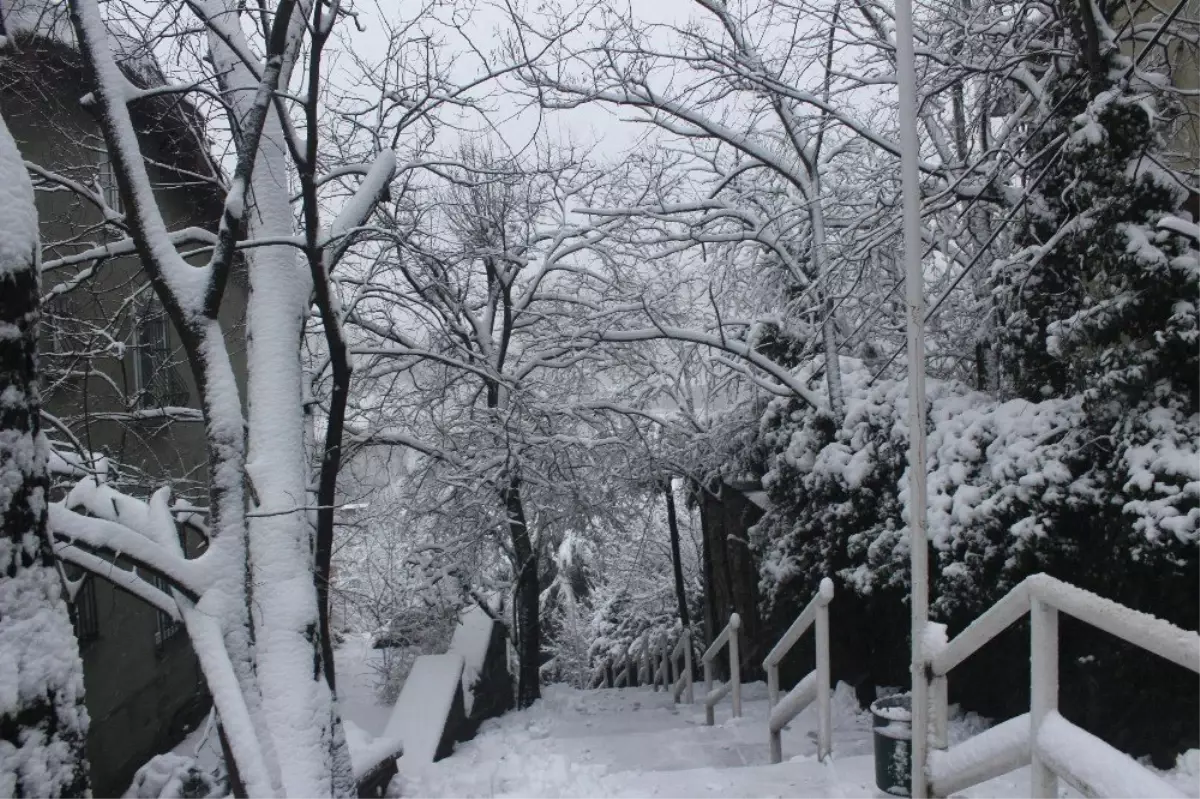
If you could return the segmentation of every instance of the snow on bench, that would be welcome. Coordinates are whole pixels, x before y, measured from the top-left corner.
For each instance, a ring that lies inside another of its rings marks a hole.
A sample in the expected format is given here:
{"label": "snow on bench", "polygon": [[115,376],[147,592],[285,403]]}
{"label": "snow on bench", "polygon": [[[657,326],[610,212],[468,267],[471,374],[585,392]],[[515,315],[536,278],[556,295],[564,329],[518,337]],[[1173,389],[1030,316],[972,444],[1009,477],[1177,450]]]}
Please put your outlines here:
{"label": "snow on bench", "polygon": [[481,676],[492,636],[495,623],[482,608],[475,606],[462,613],[460,620],[454,631],[448,652],[462,656],[464,663],[461,683],[463,692],[465,714],[470,717],[474,703],[474,685]]}
{"label": "snow on bench", "polygon": [[350,753],[354,776],[356,781],[360,780],[373,768],[381,762],[389,755],[400,752],[403,742],[397,737],[384,734],[374,737],[350,720],[343,718],[343,730]]}
{"label": "snow on bench", "polygon": [[422,766],[448,755],[453,749],[456,725],[461,723],[464,717],[462,683],[464,668],[464,657],[456,652],[439,655],[424,655],[415,660],[391,714],[382,738],[402,741],[404,751],[399,763],[400,768]]}

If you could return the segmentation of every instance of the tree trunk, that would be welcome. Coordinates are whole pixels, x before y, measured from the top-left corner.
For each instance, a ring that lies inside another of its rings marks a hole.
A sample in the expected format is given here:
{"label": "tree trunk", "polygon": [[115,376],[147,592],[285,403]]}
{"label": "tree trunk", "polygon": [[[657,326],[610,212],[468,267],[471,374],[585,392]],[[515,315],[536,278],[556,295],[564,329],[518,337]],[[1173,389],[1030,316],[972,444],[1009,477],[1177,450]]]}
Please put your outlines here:
{"label": "tree trunk", "polygon": [[520,491],[520,479],[512,476],[502,494],[515,558],[516,584],[514,609],[519,665],[517,706],[522,709],[528,707],[540,698],[540,681],[541,639],[539,597],[539,577],[537,557],[527,526]]}
{"label": "tree trunk", "polygon": [[683,627],[687,629],[690,625],[682,568],[679,534],[675,502],[670,477],[664,483],[664,492],[666,499],[667,516],[671,548],[675,587],[680,619]]}
{"label": "tree trunk", "polygon": [[80,796],[90,793],[85,748],[87,726],[81,659],[47,537],[48,447],[41,433],[37,354],[37,333],[40,299],[38,224],[33,189],[15,143],[0,116],[0,420],[0,580],[0,673],[14,688],[0,704],[0,796]]}
{"label": "tree trunk", "polygon": [[[705,599],[706,619],[710,624],[706,641],[710,643],[729,621],[731,613],[737,612],[741,618],[741,655],[743,679],[756,679],[761,672],[761,659],[766,654],[758,619],[758,573],[756,564],[747,542],[749,528],[761,518],[762,511],[739,492],[718,481],[700,495],[703,539],[709,575]],[[723,659],[717,664],[722,674],[727,667],[727,660]]]}

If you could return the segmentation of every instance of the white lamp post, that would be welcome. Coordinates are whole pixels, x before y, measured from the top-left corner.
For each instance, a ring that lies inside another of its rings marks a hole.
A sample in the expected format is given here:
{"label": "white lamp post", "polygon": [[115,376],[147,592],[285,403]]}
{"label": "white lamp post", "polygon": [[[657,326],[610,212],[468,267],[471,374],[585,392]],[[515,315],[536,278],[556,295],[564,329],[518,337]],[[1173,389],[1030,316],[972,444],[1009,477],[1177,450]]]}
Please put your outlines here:
{"label": "white lamp post", "polygon": [[896,67],[898,79],[904,249],[906,273],[907,339],[909,387],[909,523],[911,556],[912,720],[912,797],[925,797],[928,793],[925,770],[928,751],[928,684],[924,676],[923,638],[928,618],[928,576],[926,522],[926,438],[924,336],[925,306],[923,293],[922,244],[920,225],[919,146],[917,132],[917,101],[912,11],[912,0],[896,0]]}

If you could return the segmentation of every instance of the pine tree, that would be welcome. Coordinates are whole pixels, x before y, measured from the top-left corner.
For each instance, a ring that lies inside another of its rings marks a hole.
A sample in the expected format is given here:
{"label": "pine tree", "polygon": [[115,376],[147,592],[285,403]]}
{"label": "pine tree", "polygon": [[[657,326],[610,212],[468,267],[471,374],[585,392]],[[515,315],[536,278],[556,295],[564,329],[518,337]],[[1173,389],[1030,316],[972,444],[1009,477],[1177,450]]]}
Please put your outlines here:
{"label": "pine tree", "polygon": [[1003,365],[1012,391],[1030,400],[1085,393],[1096,420],[1112,421],[1126,410],[1149,402],[1196,413],[1200,396],[1197,367],[1196,250],[1183,235],[1155,228],[1162,216],[1179,211],[1189,192],[1161,166],[1163,118],[1157,105],[1167,98],[1148,82],[1131,80],[1130,60],[1115,48],[1108,19],[1091,19],[1098,7],[1064,5],[1073,33],[1076,57],[1051,93],[1049,115],[1027,150],[1042,155],[1032,161],[1027,179],[1034,185],[1017,243],[1024,246],[1001,274],[1001,295],[1008,315],[1002,346]]}

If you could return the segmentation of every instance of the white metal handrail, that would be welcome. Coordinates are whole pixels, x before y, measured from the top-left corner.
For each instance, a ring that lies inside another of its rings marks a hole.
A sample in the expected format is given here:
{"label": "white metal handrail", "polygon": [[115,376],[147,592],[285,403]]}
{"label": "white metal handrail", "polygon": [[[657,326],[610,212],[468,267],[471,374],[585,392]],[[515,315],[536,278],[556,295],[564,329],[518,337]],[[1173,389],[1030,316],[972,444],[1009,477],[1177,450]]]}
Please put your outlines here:
{"label": "white metal handrail", "polygon": [[609,688],[609,678],[610,672],[609,668],[611,661],[607,658],[601,660],[594,669],[589,679],[588,689],[605,688]]}
{"label": "white metal handrail", "polygon": [[[823,578],[817,593],[765,658],[764,663],[768,681],[770,757],[772,763],[780,763],[782,759],[781,732],[796,716],[816,699],[818,707],[818,758],[823,761],[831,752],[832,739],[828,606],[834,596],[834,587],[830,578]],[[806,676],[781,699],[779,695],[779,664],[810,626],[815,626],[816,650],[816,668]]]}
{"label": "white metal handrail", "polygon": [[[671,690],[674,702],[678,703],[681,695],[685,693],[687,704],[694,704],[693,671],[691,637],[690,630],[685,628],[670,655],[670,662],[676,674]],[[682,656],[684,665],[679,666],[679,660]]]}
{"label": "white metal handrail", "polygon": [[[1066,720],[1058,712],[1058,612],[1063,612],[1200,674],[1200,635],[1129,608],[1041,573],[1025,579],[958,635],[940,647],[926,647],[932,709],[933,746],[927,767],[930,789],[936,796],[945,796],[1028,764],[1032,766],[1030,796],[1040,799],[1057,796],[1057,780],[1061,777],[1086,796],[1184,796],[1180,792],[1131,758]],[[947,673],[1028,612],[1031,622],[1031,711],[1001,724],[947,750]],[[1080,750],[1098,753],[1097,757],[1077,757]]]}
{"label": "white metal handrail", "polygon": [[[726,695],[732,694],[733,717],[741,717],[741,693],[739,643],[739,633],[741,622],[739,615],[735,612],[730,615],[730,620],[702,656],[705,681],[705,694],[706,724],[711,726],[715,723],[714,708]],[[727,643],[729,651],[730,681],[717,688],[713,689],[713,661]]]}
{"label": "white metal handrail", "polygon": [[673,665],[670,656],[671,649],[669,636],[664,635],[661,642],[661,649],[660,653],[661,665],[661,674],[663,682],[663,690],[669,692],[673,683],[674,679],[672,671]]}
{"label": "white metal handrail", "polygon": [[653,680],[654,676],[652,668],[649,643],[649,632],[642,634],[640,639],[641,643],[641,661],[637,668],[637,679],[639,685],[645,685],[650,684],[657,692],[657,686],[653,684]]}
{"label": "white metal handrail", "polygon": [[634,648],[640,639],[635,639],[629,643],[623,658],[624,664],[621,670],[614,679],[613,683],[614,687],[632,687],[638,675],[638,669],[635,663],[633,654]]}

